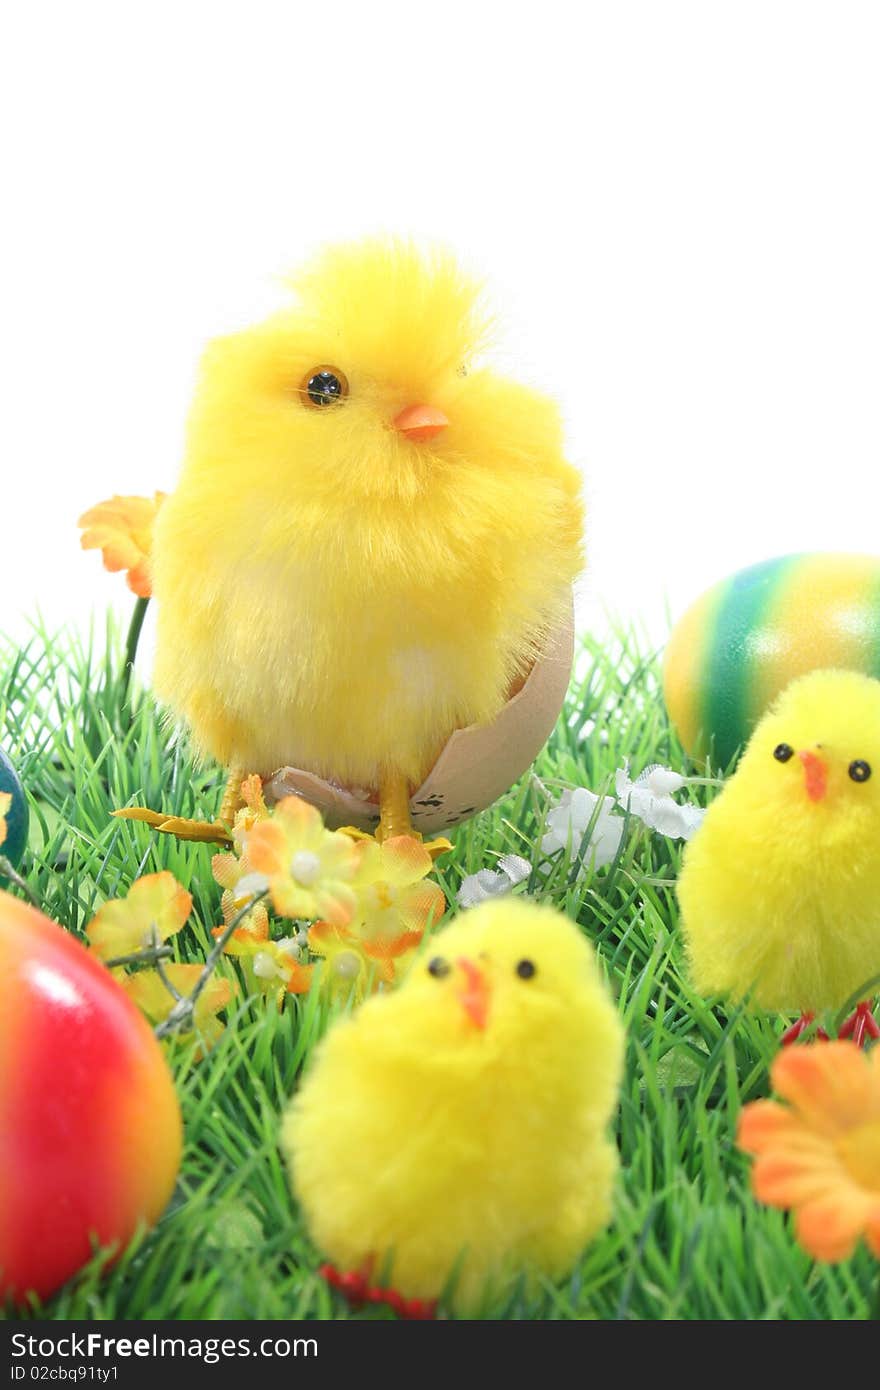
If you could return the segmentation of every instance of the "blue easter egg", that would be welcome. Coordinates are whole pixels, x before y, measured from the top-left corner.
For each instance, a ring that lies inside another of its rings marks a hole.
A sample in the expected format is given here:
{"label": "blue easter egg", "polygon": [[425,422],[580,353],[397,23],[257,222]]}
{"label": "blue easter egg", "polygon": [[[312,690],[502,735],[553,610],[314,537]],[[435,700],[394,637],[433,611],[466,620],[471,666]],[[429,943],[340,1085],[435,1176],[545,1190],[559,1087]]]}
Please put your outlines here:
{"label": "blue easter egg", "polygon": [[29,822],[29,812],[28,805],[20,779],[8,757],[0,749],[0,793],[12,794],[11,806],[5,815],[7,831],[5,840],[0,847],[0,855],[8,859],[12,864],[17,866],[27,843]]}

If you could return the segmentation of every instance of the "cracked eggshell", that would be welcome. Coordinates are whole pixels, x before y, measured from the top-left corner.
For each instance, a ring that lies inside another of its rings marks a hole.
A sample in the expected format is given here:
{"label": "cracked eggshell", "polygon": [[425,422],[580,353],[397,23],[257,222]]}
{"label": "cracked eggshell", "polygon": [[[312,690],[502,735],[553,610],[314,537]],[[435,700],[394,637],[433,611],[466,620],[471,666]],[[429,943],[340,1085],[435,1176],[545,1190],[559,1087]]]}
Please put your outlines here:
{"label": "cracked eggshell", "polygon": [[[541,657],[535,663],[521,689],[508,702],[490,725],[471,725],[453,732],[422,785],[411,794],[410,813],[414,828],[422,833],[444,833],[496,802],[528,768],[546,743],[562,708],[571,673],[574,627],[572,610],[564,624],[552,634]],[[319,809],[330,829],[348,825],[371,833],[379,822],[379,808],[376,802],[306,771],[288,767],[277,770],[265,785],[264,792],[270,805],[289,795],[298,795]]]}

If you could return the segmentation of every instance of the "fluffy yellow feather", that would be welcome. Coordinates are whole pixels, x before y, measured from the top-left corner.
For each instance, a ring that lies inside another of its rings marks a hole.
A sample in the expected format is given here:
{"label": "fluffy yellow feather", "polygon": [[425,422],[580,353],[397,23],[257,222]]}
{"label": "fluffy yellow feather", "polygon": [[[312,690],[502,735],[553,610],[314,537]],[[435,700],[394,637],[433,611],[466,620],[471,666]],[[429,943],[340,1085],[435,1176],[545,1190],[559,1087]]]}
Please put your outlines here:
{"label": "fluffy yellow feather", "polygon": [[[422,253],[408,244],[371,242],[328,250],[295,284],[296,300],[266,322],[215,342],[207,351],[191,418],[180,484],[161,512],[155,541],[154,590],[159,606],[156,691],[189,726],[199,751],[262,776],[289,764],[350,785],[375,788],[389,771],[417,785],[454,728],[493,719],[565,610],[581,561],[582,515],[577,472],[564,460],[560,419],[554,403],[475,361],[487,337],[478,288],[442,253]],[[321,368],[337,379],[342,395],[316,407],[307,388]]]}
{"label": "fluffy yellow feather", "polygon": [[880,970],[880,682],[852,671],[817,671],[792,683],[757,727],[734,776],[711,807],[700,830],[687,849],[678,892],[694,983],[701,992],[743,996],[751,990],[756,1005],[770,1010],[812,1012],[838,1007]]}
{"label": "fluffy yellow feather", "polygon": [[575,925],[552,909],[509,898],[479,906],[437,934],[398,992],[373,997],[353,1016],[337,1024],[326,1037],[284,1121],[282,1139],[295,1190],[317,1244],[340,1269],[389,1268],[394,1286],[408,1298],[436,1299],[455,1270],[454,1307],[468,1312],[522,1269],[540,1270],[554,1279],[567,1272],[588,1240],[608,1221],[617,1157],[606,1131],[616,1103],[622,1062],[622,1028],[589,945]]}

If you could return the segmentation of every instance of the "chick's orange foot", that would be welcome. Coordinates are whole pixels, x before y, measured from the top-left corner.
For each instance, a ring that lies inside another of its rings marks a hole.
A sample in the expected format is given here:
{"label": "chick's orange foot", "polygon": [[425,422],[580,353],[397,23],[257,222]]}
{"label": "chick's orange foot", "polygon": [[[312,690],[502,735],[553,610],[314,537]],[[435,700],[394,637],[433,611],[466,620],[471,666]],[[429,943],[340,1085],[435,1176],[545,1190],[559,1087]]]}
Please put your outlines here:
{"label": "chick's orange foot", "polygon": [[112,811],[113,818],[137,821],[148,825],[159,833],[172,835],[181,840],[204,843],[229,844],[232,838],[229,828],[220,822],[211,822],[189,819],[173,816],[143,808],[132,807]]}
{"label": "chick's orange foot", "polygon": [[863,1001],[843,1024],[838,1035],[839,1039],[851,1039],[857,1046],[862,1047],[867,1039],[875,1040],[880,1038],[880,1026],[875,1018],[869,1001]]}
{"label": "chick's orange foot", "polygon": [[[804,1034],[809,1030],[815,1019],[815,1015],[811,1013],[804,1013],[791,1027],[784,1032],[780,1040],[780,1045],[784,1047],[792,1044],[803,1038]],[[816,1039],[822,1041],[829,1041],[829,1036],[826,1030],[820,1026],[816,1031]]]}
{"label": "chick's orange foot", "polygon": [[368,1270],[341,1272],[330,1264],[323,1264],[318,1271],[329,1285],[342,1294],[354,1308],[368,1304],[389,1306],[400,1318],[407,1320],[433,1320],[436,1316],[437,1305],[436,1300],[406,1299],[394,1289],[386,1289],[370,1284]]}

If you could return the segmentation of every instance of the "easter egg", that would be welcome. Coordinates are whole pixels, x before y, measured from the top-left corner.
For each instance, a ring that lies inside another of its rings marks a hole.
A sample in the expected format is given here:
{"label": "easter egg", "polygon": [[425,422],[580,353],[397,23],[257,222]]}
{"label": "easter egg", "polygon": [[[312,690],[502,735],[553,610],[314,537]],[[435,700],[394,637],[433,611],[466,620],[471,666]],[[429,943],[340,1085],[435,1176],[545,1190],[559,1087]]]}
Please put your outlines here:
{"label": "easter egg", "polygon": [[667,646],[663,674],[665,700],[669,716],[686,750],[695,758],[705,757],[712,747],[714,764],[724,767],[735,757],[774,698],[796,677],[819,668],[845,668],[880,677],[880,557],[851,554],[815,553],[775,558],[740,571],[703,594],[676,624]]}
{"label": "easter egg", "polygon": [[29,821],[28,805],[21,782],[12,764],[4,752],[0,749],[0,794],[9,794],[12,798],[11,804],[5,815],[6,833],[5,838],[0,845],[0,854],[16,866],[19,862],[27,842]]}
{"label": "easter egg", "polygon": [[[525,680],[491,723],[457,729],[449,738],[428,774],[410,796],[410,819],[419,833],[446,832],[497,801],[532,763],[548,739],[563,706],[572,668],[574,620],[573,609],[564,625],[551,635]],[[289,795],[298,795],[319,809],[328,827],[352,826],[372,833],[380,821],[378,801],[369,791],[344,787],[301,769],[287,767],[277,770],[263,788],[270,805]]]}
{"label": "easter egg", "polygon": [[176,1094],[162,1051],[144,1019],[108,971],[67,932],[12,895],[0,892],[0,1299],[22,1300],[30,1290],[45,1299],[93,1255],[93,1241],[123,1249],[140,1223],[153,1224],[166,1206],[176,1181],[182,1146],[182,1123]]}

